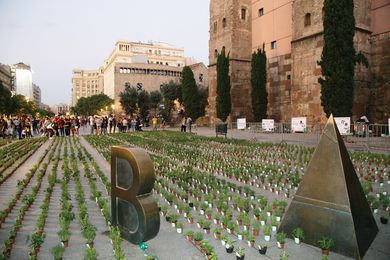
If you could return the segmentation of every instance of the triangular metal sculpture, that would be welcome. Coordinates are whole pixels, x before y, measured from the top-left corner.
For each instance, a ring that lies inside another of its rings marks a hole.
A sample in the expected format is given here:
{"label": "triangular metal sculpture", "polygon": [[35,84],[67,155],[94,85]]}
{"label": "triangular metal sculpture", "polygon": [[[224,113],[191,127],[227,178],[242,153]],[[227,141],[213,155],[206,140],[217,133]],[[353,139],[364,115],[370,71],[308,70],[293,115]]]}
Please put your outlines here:
{"label": "triangular metal sculpture", "polygon": [[305,233],[305,243],[318,246],[318,240],[325,236],[333,239],[335,243],[332,251],[361,260],[365,253],[376,236],[378,229],[366,198],[343,141],[338,130],[332,115],[331,115],[325,127],[319,143],[307,168],[304,176],[279,228],[280,231],[290,234],[295,227],[302,227]]}

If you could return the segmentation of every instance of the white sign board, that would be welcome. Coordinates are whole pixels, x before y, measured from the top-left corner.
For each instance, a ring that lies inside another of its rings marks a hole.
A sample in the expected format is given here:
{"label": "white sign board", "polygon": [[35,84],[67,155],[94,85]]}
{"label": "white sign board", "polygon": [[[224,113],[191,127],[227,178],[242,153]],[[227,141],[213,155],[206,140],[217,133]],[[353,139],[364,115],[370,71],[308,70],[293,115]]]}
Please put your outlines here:
{"label": "white sign board", "polygon": [[291,119],[291,128],[292,132],[305,132],[306,128],[307,121],[306,117],[296,117]]}
{"label": "white sign board", "polygon": [[272,119],[262,119],[262,128],[264,131],[268,131],[269,132],[274,130],[274,120]]}
{"label": "white sign board", "polygon": [[240,130],[246,129],[246,118],[238,118],[237,121],[237,129]]}
{"label": "white sign board", "polygon": [[350,131],[351,125],[351,121],[350,117],[334,117],[336,124],[341,135],[347,135],[351,133]]}

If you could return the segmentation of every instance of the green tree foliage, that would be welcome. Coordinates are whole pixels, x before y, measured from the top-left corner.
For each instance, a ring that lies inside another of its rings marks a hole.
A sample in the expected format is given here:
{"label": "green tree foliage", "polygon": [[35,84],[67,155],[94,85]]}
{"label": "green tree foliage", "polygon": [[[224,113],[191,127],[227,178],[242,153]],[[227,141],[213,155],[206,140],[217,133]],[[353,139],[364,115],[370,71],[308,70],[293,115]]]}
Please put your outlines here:
{"label": "green tree foliage", "polygon": [[324,0],[324,17],[323,21],[324,33],[324,45],[320,63],[322,71],[322,77],[318,80],[321,85],[321,103],[325,112],[328,117],[332,112],[334,116],[351,116],[354,96],[354,67],[357,62],[362,62],[367,66],[367,60],[360,52],[357,56],[353,45],[353,41],[355,29],[354,6],[353,0],[346,0],[342,1],[336,0]]}
{"label": "green tree foliage", "polygon": [[10,104],[11,100],[11,93],[7,88],[3,86],[2,82],[0,80],[0,114],[8,114]]}
{"label": "green tree foliage", "polygon": [[157,90],[155,91],[150,92],[151,108],[152,108],[156,109],[161,102],[162,100],[162,95],[160,91]]}
{"label": "green tree foliage", "polygon": [[137,98],[137,103],[139,110],[139,111],[141,118],[145,118],[148,115],[151,103],[151,100],[149,92],[143,90],[139,92]]}
{"label": "green tree foliage", "polygon": [[104,94],[97,94],[99,95],[95,95],[88,97],[81,97],[77,102],[74,108],[72,109],[78,114],[87,116],[96,114],[100,109],[104,109],[106,106],[110,106],[112,105],[114,101],[106,95]]}
{"label": "green tree foliage", "polygon": [[126,114],[130,114],[128,115],[134,114],[137,110],[137,100],[138,102],[137,94],[137,90],[129,85],[126,85],[124,91],[119,94],[120,100],[121,105]]}
{"label": "green tree foliage", "polygon": [[255,121],[259,122],[263,119],[267,118],[267,105],[268,103],[266,86],[267,80],[267,59],[266,55],[263,44],[263,48],[258,50],[252,54],[251,69],[252,98],[252,109]]}
{"label": "green tree foliage", "polygon": [[182,75],[182,99],[185,111],[185,115],[192,118],[193,121],[195,122],[197,118],[201,116],[201,106],[198,88],[195,80],[194,75],[190,67],[186,66],[183,68]]}
{"label": "green tree foliage", "polygon": [[164,108],[161,112],[161,113],[163,117],[166,122],[170,121],[171,117],[171,113],[174,106],[174,101],[178,99],[180,103],[181,97],[181,86],[180,84],[173,81],[169,81],[171,82],[161,85],[161,91],[164,101],[163,99]]}
{"label": "green tree foliage", "polygon": [[202,116],[205,115],[206,105],[207,107],[208,103],[209,89],[206,87],[200,87],[198,86],[199,93],[200,105],[200,113]]}
{"label": "green tree foliage", "polygon": [[217,88],[216,107],[217,117],[225,122],[231,111],[231,98],[230,91],[231,85],[230,87],[229,64],[229,54],[226,56],[224,47],[219,55],[218,53],[217,64]]}

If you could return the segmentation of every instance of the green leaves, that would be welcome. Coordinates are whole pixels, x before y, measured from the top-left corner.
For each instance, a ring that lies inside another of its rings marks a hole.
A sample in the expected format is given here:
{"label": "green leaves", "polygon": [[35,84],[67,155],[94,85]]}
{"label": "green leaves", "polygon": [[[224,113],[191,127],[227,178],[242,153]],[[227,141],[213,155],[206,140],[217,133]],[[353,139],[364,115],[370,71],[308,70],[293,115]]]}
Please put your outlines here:
{"label": "green leaves", "polygon": [[252,98],[252,109],[255,121],[259,122],[263,119],[267,118],[267,105],[268,103],[266,86],[267,80],[267,59],[266,55],[263,44],[263,49],[259,49],[252,54],[251,69]]}
{"label": "green leaves", "polygon": [[230,87],[229,64],[229,54],[225,57],[225,49],[224,47],[219,55],[218,53],[217,64],[217,88],[216,107],[217,117],[225,122],[231,111],[231,98],[230,91],[231,85]]}
{"label": "green leaves", "polygon": [[185,108],[185,115],[191,117],[193,121],[197,121],[195,120],[202,115],[200,97],[198,88],[195,80],[194,75],[190,67],[186,66],[183,68],[182,77],[182,94],[183,104]]}
{"label": "green leaves", "polygon": [[95,95],[88,97],[82,97],[77,101],[76,105],[73,109],[75,112],[81,115],[87,115],[87,116],[96,114],[99,110],[109,106],[115,102],[105,94],[97,94],[99,95]]}

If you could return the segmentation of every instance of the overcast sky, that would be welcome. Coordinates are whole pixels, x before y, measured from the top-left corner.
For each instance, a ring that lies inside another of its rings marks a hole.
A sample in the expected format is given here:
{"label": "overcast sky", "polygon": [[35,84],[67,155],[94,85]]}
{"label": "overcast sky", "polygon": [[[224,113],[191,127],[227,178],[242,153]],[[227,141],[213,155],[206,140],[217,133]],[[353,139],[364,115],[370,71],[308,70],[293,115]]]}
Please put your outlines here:
{"label": "overcast sky", "polygon": [[13,64],[23,62],[31,65],[33,72],[33,81],[42,89],[42,102],[51,105],[61,102],[71,103],[71,70],[76,67],[83,69],[95,69],[102,65],[104,60],[112,51],[117,40],[125,40],[146,42],[151,40],[169,43],[184,48],[186,57],[192,57],[208,65],[209,0],[63,0],[0,0],[0,63],[7,64]]}

